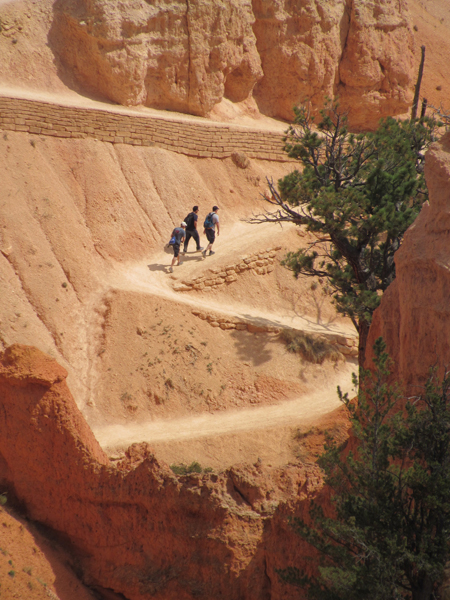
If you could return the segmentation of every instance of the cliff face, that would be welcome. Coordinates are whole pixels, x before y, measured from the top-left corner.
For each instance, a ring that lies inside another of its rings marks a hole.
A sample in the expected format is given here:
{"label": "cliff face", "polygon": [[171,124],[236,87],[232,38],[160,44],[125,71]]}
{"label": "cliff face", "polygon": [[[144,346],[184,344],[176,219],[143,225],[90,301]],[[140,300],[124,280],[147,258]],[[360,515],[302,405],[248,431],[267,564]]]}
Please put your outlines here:
{"label": "cliff face", "polygon": [[417,219],[407,232],[400,250],[396,254],[396,279],[384,295],[380,306],[375,313],[368,341],[369,349],[377,338],[382,335],[387,343],[387,348],[394,360],[394,375],[406,384],[419,384],[425,382],[430,366],[437,365],[441,368],[449,364],[450,346],[450,309],[448,300],[450,296],[450,134],[446,134],[439,142],[432,145],[426,156],[425,173],[429,191],[429,204],[425,205]]}
{"label": "cliff face", "polygon": [[295,509],[284,506],[276,513],[279,502],[293,497],[294,504],[306,499],[320,487],[320,474],[317,467],[276,469],[237,466],[219,474],[193,475],[177,479],[166,465],[157,462],[147,444],[132,445],[124,458],[116,467],[109,462],[77,408],[65,381],[66,371],[47,355],[30,346],[13,345],[0,355],[0,396],[3,400],[0,415],[0,484],[10,486],[33,520],[38,520],[70,540],[78,560],[85,583],[122,593],[131,600],[160,599],[226,598],[230,600],[257,600],[299,597],[296,589],[281,584],[275,570],[292,562],[297,563],[303,548],[289,528],[286,518]]}
{"label": "cliff face", "polygon": [[267,115],[288,120],[293,119],[292,107],[297,103],[309,100],[315,112],[322,107],[325,97],[339,95],[342,106],[350,111],[350,118],[355,128],[374,127],[381,116],[405,112],[411,100],[413,41],[405,0],[302,0],[213,0],[178,0],[168,3],[161,0],[150,5],[143,0],[114,3],[103,0],[58,0],[53,8],[55,15],[50,37],[54,50],[62,62],[87,89],[121,104],[132,105],[137,104],[205,116],[224,98],[238,102],[254,97],[261,111]]}
{"label": "cliff face", "polygon": [[247,99],[257,81],[263,76],[252,27],[254,20],[250,0],[234,0],[207,2],[200,0],[176,0],[169,3],[159,0],[150,4],[142,0],[133,0],[122,3],[113,3],[107,0],[60,0],[56,3],[53,37],[59,55],[87,88],[121,104],[130,105],[143,104],[156,108],[185,112],[205,116],[224,95],[234,101]]}

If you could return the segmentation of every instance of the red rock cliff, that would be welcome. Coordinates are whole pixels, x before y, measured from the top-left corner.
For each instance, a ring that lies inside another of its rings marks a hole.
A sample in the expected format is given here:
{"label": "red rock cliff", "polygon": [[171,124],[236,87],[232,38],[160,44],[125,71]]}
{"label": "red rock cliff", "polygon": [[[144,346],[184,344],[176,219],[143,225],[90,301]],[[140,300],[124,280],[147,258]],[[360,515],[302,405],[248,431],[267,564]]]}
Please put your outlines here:
{"label": "red rock cliff", "polygon": [[[178,479],[167,466],[158,464],[146,444],[132,446],[127,452],[127,457],[116,467],[110,464],[76,406],[65,381],[66,371],[52,359],[33,347],[12,345],[0,357],[0,483],[9,485],[26,508],[30,517],[47,525],[70,541],[78,558],[85,583],[123,593],[129,600],[160,599],[226,598],[230,600],[254,600],[299,598],[297,589],[282,585],[274,569],[297,563],[305,549],[289,528],[287,518],[300,504],[320,487],[320,472],[312,465],[308,471],[296,467],[266,474],[259,467],[235,467],[222,474],[194,475]],[[292,498],[291,506],[278,504],[283,499]]]}

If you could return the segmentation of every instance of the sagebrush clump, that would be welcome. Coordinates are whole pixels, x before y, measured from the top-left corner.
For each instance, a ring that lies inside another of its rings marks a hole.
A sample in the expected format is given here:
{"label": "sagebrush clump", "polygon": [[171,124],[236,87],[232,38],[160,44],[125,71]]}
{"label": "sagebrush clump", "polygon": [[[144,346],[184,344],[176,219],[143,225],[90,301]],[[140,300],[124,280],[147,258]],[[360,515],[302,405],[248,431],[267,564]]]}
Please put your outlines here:
{"label": "sagebrush clump", "polygon": [[336,362],[344,358],[336,346],[324,338],[303,332],[289,329],[283,329],[280,334],[282,340],[286,342],[287,350],[294,353],[300,354],[305,360],[314,364],[322,364],[325,360],[329,360]]}

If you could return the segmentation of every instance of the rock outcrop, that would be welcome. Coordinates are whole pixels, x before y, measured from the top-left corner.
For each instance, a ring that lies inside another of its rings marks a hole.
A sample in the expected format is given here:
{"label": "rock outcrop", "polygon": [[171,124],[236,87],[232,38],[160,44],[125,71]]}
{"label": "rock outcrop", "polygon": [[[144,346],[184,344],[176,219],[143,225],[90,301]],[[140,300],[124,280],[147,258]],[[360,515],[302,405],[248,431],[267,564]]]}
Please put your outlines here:
{"label": "rock outcrop", "polygon": [[405,0],[389,0],[385,1],[375,0],[352,0],[349,28],[339,67],[339,81],[337,92],[341,102],[341,107],[349,112],[352,126],[357,129],[363,129],[369,124],[374,127],[380,118],[407,111],[412,101],[411,92],[414,42]]}
{"label": "rock outcrop", "polygon": [[406,385],[423,383],[426,379],[431,366],[438,365],[440,369],[449,364],[450,350],[450,134],[446,134],[440,141],[432,145],[426,155],[425,174],[429,191],[429,203],[424,205],[419,216],[407,232],[400,250],[395,254],[396,270],[396,279],[384,295],[380,306],[375,313],[369,336],[367,348],[371,348],[376,338],[382,335],[387,344],[387,349],[394,360],[393,374]]}
{"label": "rock outcrop", "polygon": [[292,119],[294,105],[308,100],[316,113],[323,105],[325,97],[339,95],[343,107],[350,110],[350,119],[355,128],[373,128],[381,116],[405,112],[411,100],[410,92],[413,60],[413,38],[405,0],[307,0],[301,3],[290,0],[176,0],[172,2],[136,0],[118,3],[105,0],[58,0],[55,5],[55,16],[50,38],[53,47],[60,60],[88,90],[121,104],[147,106],[205,116],[224,98],[238,102],[254,97],[261,111],[267,115],[288,120]]}
{"label": "rock outcrop", "polygon": [[85,584],[120,592],[131,600],[160,599],[226,598],[230,600],[258,600],[280,598],[298,598],[298,590],[283,586],[274,569],[286,566],[288,559],[297,564],[300,552],[305,550],[289,529],[287,516],[294,508],[279,503],[290,498],[293,506],[310,497],[321,485],[320,471],[316,466],[269,469],[257,464],[251,467],[236,466],[224,472],[176,477],[166,465],[157,462],[147,444],[136,444],[129,448],[124,459],[114,467],[101,449],[76,406],[65,381],[66,371],[47,355],[30,346],[13,345],[0,355],[0,484],[8,486],[34,520],[40,521],[70,542],[77,556]]}
{"label": "rock outcrop", "polygon": [[216,0],[210,3],[199,0],[178,0],[168,3],[162,0],[150,3],[140,0],[119,3],[106,0],[59,0],[55,6],[55,20],[53,28],[53,39],[61,60],[74,71],[78,79],[88,88],[120,104],[129,105],[143,104],[156,108],[205,115],[225,96],[234,101],[244,100],[250,95],[255,84],[263,75],[252,27],[254,20],[250,0]]}

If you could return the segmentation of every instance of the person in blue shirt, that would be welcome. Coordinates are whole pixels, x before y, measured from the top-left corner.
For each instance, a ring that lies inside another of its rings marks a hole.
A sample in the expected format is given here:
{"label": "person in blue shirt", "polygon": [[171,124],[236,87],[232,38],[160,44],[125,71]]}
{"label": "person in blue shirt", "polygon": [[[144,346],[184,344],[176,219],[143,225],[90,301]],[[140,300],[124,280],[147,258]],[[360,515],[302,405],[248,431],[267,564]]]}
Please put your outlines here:
{"label": "person in blue shirt", "polygon": [[169,268],[169,272],[172,273],[173,271],[173,266],[179,265],[180,245],[184,242],[185,238],[186,223],[183,221],[180,225],[180,227],[176,227],[172,232],[171,237],[175,238],[175,242],[171,245],[173,246],[174,256],[172,260],[171,266]]}
{"label": "person in blue shirt", "polygon": [[220,232],[219,217],[217,213],[219,207],[215,205],[212,209],[212,212],[208,214],[205,220],[204,227],[204,231],[209,243],[202,253],[204,259],[209,251],[209,256],[210,256],[216,253],[212,250],[216,235],[216,227],[217,229],[217,237]]}

